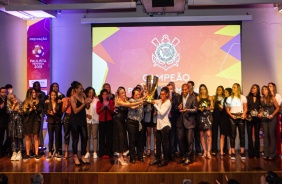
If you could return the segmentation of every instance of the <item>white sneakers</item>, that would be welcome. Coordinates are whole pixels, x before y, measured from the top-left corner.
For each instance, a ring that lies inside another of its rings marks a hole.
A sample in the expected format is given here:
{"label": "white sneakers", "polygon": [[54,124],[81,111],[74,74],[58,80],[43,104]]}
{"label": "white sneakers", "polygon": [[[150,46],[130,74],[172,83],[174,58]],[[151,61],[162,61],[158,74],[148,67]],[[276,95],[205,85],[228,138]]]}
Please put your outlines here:
{"label": "white sneakers", "polygon": [[93,153],[93,157],[94,159],[98,158],[98,156],[96,152]]}
{"label": "white sneakers", "polygon": [[13,152],[11,159],[11,161],[15,161],[16,160],[17,152]]}
{"label": "white sneakers", "polygon": [[90,154],[91,153],[87,152],[84,157],[85,158],[87,159],[90,158]]}
{"label": "white sneakers", "polygon": [[22,156],[21,151],[18,151],[16,158],[17,162],[18,161],[22,159]]}
{"label": "white sneakers", "polygon": [[21,151],[17,151],[19,152],[13,152],[11,159],[11,161],[18,161],[22,159],[22,156]]}
{"label": "white sneakers", "polygon": [[[84,157],[85,158],[87,159],[90,158],[90,154],[91,153],[87,152]],[[93,157],[94,159],[98,158],[98,156],[96,152],[93,153]]]}

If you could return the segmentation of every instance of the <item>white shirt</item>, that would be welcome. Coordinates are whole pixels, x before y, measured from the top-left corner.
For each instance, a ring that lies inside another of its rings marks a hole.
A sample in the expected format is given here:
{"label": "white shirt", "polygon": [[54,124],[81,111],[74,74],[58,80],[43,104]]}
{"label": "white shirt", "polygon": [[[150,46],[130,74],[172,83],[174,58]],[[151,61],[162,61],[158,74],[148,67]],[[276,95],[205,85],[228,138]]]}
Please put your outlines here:
{"label": "white shirt", "polygon": [[228,107],[230,107],[230,113],[242,113],[244,112],[243,105],[245,103],[247,103],[247,100],[245,96],[243,94],[242,96],[241,94],[240,99],[239,98],[234,96],[233,99],[231,96],[227,98],[226,102]]}
{"label": "white shirt", "polygon": [[185,98],[183,95],[182,100],[182,106],[184,110],[189,96],[189,92]]}
{"label": "white shirt", "polygon": [[98,124],[99,122],[99,116],[96,112],[96,107],[97,103],[99,100],[98,98],[94,98],[90,104],[90,108],[88,109],[85,108],[86,112],[86,114],[88,114],[92,116],[92,119],[90,119],[86,118],[87,122],[87,123],[92,124]]}
{"label": "white shirt", "polygon": [[282,99],[280,94],[276,94],[275,97],[277,101],[279,106],[281,105]]}
{"label": "white shirt", "polygon": [[163,104],[161,100],[156,100],[154,106],[157,110],[157,130],[160,130],[166,126],[171,126],[168,116],[171,108],[171,104],[170,100],[166,100]]}

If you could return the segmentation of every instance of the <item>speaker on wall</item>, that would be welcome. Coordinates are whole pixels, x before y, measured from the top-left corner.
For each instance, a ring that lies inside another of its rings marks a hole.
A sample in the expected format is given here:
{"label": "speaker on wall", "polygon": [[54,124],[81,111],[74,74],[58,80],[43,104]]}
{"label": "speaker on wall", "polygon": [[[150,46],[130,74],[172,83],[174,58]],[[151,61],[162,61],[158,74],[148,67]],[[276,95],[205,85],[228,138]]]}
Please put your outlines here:
{"label": "speaker on wall", "polygon": [[174,6],[174,0],[152,0],[152,7],[163,7]]}

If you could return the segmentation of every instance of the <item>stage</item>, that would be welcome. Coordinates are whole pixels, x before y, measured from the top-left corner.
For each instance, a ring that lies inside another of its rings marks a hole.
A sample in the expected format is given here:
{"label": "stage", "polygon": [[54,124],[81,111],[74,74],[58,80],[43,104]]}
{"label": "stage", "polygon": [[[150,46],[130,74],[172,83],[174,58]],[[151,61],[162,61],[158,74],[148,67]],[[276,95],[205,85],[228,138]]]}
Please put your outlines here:
{"label": "stage", "polygon": [[0,159],[0,172],[6,174],[9,179],[9,183],[29,183],[31,175],[36,172],[42,173],[44,177],[45,183],[71,183],[73,184],[77,183],[81,184],[88,183],[109,183],[113,184],[126,183],[140,183],[144,184],[155,183],[165,183],[169,184],[174,183],[182,183],[184,179],[190,179],[193,184],[203,181],[207,181],[214,184],[217,179],[221,183],[225,183],[225,174],[230,178],[236,179],[242,183],[247,183],[251,184],[256,183],[260,183],[260,176],[269,170],[274,171],[280,176],[282,175],[281,159],[277,158],[273,161],[264,160],[263,158],[254,158],[250,159],[247,157],[245,161],[242,161],[238,155],[236,155],[236,160],[232,162],[228,155],[221,159],[218,154],[210,159],[194,156],[195,160],[192,164],[185,166],[181,165],[176,162],[170,162],[168,166],[159,168],[158,166],[149,166],[149,162],[154,159],[154,156],[146,157],[143,163],[138,161],[134,164],[129,163],[128,166],[123,166],[116,164],[117,158],[105,159],[95,159],[91,158],[89,165],[76,166],[73,161],[72,157],[66,160],[58,161],[54,159],[47,161],[43,155],[37,162],[33,157],[27,161],[10,161],[10,159],[6,157]]}

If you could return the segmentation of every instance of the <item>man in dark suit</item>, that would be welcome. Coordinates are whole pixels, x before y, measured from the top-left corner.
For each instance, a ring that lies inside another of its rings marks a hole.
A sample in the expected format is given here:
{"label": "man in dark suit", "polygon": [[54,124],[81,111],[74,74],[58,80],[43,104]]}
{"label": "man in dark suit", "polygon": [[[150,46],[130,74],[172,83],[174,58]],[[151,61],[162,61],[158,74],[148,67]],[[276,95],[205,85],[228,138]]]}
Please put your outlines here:
{"label": "man in dark suit", "polygon": [[[195,150],[197,156],[202,156],[201,145],[200,139],[199,130],[197,126],[195,126],[194,130]],[[190,86],[189,91],[189,93],[193,93],[192,92],[197,96],[198,96],[198,93],[194,92],[194,83],[193,81],[189,81],[186,83]]]}
{"label": "man in dark suit", "polygon": [[175,152],[177,152],[177,143],[176,130],[176,126],[178,107],[178,103],[180,95],[179,94],[175,92],[175,86],[174,82],[168,82],[170,83],[166,86],[169,88],[170,92],[169,99],[171,102],[171,110],[169,116],[169,120],[171,124],[171,128],[169,138],[169,158],[171,161],[175,161]]}
{"label": "man in dark suit", "polygon": [[178,112],[178,116],[176,125],[177,129],[177,134],[179,145],[180,150],[182,154],[182,159],[177,163],[186,165],[190,164],[193,160],[194,136],[194,130],[196,123],[196,115],[198,107],[196,97],[196,95],[193,90],[193,86],[189,83],[187,84],[183,84],[182,87],[182,93],[179,99]]}

